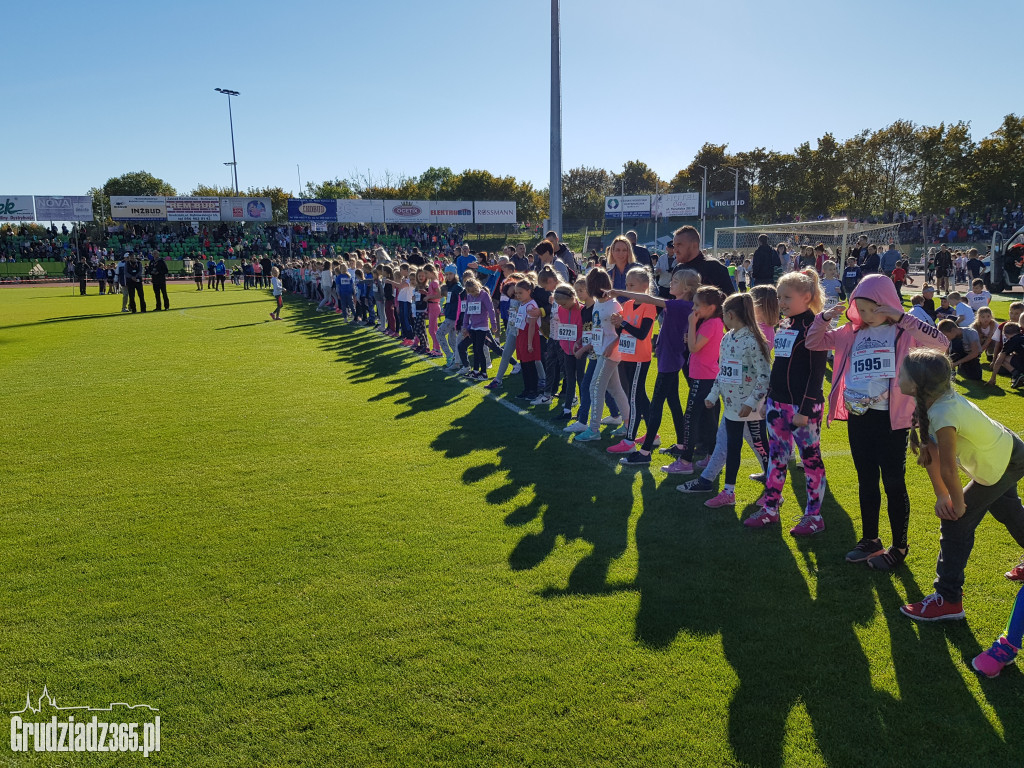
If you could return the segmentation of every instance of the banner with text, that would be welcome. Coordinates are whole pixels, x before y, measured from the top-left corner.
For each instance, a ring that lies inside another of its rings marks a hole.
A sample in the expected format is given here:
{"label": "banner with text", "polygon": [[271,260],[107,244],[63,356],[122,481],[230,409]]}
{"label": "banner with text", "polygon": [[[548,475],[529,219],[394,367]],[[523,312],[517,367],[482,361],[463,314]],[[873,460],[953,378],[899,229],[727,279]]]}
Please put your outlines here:
{"label": "banner with text", "polygon": [[516,203],[512,201],[476,201],[474,205],[474,219],[476,223],[517,223],[517,216]]}
{"label": "banner with text", "polygon": [[448,201],[435,201],[427,204],[432,223],[474,223],[473,206],[472,202]]}
{"label": "banner with text", "polygon": [[645,219],[651,217],[651,197],[647,194],[637,196],[614,196],[606,197],[605,219]]}
{"label": "banner with text", "polygon": [[0,195],[0,221],[35,221],[33,201],[33,196],[29,195]]}
{"label": "banner with text", "polygon": [[34,201],[37,221],[61,221],[82,222],[94,220],[93,209],[93,200],[91,196],[35,196]]}
{"label": "banner with text", "polygon": [[384,207],[385,223],[433,223],[429,208],[431,204],[429,201],[384,201]]}
{"label": "banner with text", "polygon": [[734,191],[714,193],[709,193],[707,199],[707,208],[709,213],[714,212],[723,214],[733,212],[737,206],[741,215],[749,206],[749,192],[744,190],[739,192],[738,206],[734,205]]}
{"label": "banner with text", "polygon": [[271,222],[273,217],[272,208],[272,202],[270,198],[220,198],[220,220],[225,221],[254,221]]}
{"label": "banner with text", "polygon": [[337,199],[288,199],[288,220],[292,222],[308,222],[312,221],[337,222]]}
{"label": "banner with text", "polygon": [[112,220],[155,221],[167,221],[167,215],[166,198],[162,196],[110,196],[111,216]]}
{"label": "banner with text", "polygon": [[381,223],[385,222],[384,213],[384,204],[382,200],[344,199],[338,199],[337,204],[337,221],[343,223]]}
{"label": "banner with text", "polygon": [[216,197],[167,197],[166,202],[167,221],[175,222],[210,221],[219,221],[221,213],[220,199]]}
{"label": "banner with text", "polygon": [[655,218],[690,217],[697,217],[700,212],[700,193],[673,193],[652,196],[651,209],[651,215]]}

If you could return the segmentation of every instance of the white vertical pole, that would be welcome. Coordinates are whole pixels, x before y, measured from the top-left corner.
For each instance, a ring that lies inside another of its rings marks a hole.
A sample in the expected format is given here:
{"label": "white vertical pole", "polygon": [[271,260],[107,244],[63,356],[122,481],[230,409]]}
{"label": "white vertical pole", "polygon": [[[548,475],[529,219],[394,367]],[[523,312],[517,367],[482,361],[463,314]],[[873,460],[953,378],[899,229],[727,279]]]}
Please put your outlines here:
{"label": "white vertical pole", "polygon": [[550,97],[550,175],[549,187],[550,228],[562,236],[562,190],[561,167],[561,105],[560,82],[560,41],[559,0],[551,0],[551,74]]}

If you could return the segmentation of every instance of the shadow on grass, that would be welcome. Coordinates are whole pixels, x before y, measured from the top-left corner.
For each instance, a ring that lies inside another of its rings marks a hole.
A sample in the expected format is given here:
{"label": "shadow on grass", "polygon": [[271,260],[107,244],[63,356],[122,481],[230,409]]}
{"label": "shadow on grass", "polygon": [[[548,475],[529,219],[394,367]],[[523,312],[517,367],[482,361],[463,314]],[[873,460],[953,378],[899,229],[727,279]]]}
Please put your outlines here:
{"label": "shadow on grass", "polygon": [[[844,563],[843,554],[859,537],[850,516],[858,513],[855,500],[848,511],[827,489],[822,511],[829,529],[824,535],[791,543],[785,526],[751,531],[739,523],[754,508],[709,510],[702,503],[708,497],[677,494],[673,477],[658,483],[657,471],[643,470],[638,483],[631,472],[613,468],[599,447],[572,447],[552,423],[552,432],[487,399],[444,427],[429,447],[451,458],[492,450],[497,458],[464,470],[460,480],[467,485],[501,478],[485,497],[488,504],[507,505],[522,495],[527,498],[506,514],[505,524],[514,529],[539,520],[508,553],[511,570],[530,570],[542,564],[565,542],[585,542],[590,549],[567,570],[564,585],[541,591],[544,599],[635,591],[639,599],[633,639],[655,652],[670,648],[680,635],[721,639],[721,652],[739,681],[729,703],[728,740],[739,765],[787,765],[787,723],[793,710],[802,705],[811,721],[816,745],[827,765],[917,765],[946,766],[1011,764],[1024,748],[1019,713],[1024,677],[1011,670],[998,681],[982,681],[982,691],[1005,732],[997,733],[969,687],[961,667],[980,651],[968,624],[918,625],[899,613],[900,604],[923,596],[907,569],[890,576]],[[417,358],[386,338],[300,306],[294,308],[294,331],[309,335],[348,366],[348,377],[355,382],[381,381],[382,389],[369,400],[406,405],[396,419],[442,407],[466,395],[436,370],[410,365]],[[637,572],[634,579],[609,580],[610,566],[628,550],[635,487],[642,507],[636,522]],[[874,646],[868,659],[857,630],[879,620],[887,624],[891,650]],[[795,487],[782,511],[796,519],[805,500],[802,471],[790,478]],[[935,552],[913,551],[914,556],[931,558]]]}

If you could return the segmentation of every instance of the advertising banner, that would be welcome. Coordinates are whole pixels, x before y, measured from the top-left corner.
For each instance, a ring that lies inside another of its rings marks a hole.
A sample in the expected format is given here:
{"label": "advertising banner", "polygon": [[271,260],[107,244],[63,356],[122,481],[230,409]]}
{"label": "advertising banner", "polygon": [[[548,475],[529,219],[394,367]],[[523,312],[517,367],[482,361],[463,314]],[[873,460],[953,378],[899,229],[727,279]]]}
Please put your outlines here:
{"label": "advertising banner", "polygon": [[337,203],[337,221],[347,223],[381,223],[385,222],[384,213],[384,202],[380,200],[346,199],[339,199]]}
{"label": "advertising banner", "polygon": [[160,196],[110,196],[111,208],[111,219],[116,220],[153,221],[167,221],[166,197]]}
{"label": "advertising banner", "polygon": [[434,223],[430,211],[431,202],[427,201],[383,201],[385,222],[390,223]]}
{"label": "advertising banner", "polygon": [[516,203],[512,201],[475,201],[474,206],[474,219],[476,223],[517,223],[517,216]]}
{"label": "advertising banner", "polygon": [[686,217],[697,217],[700,213],[700,193],[677,193],[656,195],[652,196],[651,215],[655,218]]}
{"label": "advertising banner", "polygon": [[638,196],[616,196],[606,197],[605,219],[642,219],[651,217],[651,196],[646,195]]}
{"label": "advertising banner", "polygon": [[474,215],[472,202],[447,201],[435,201],[427,204],[432,223],[473,223]]}
{"label": "advertising banner", "polygon": [[225,221],[254,221],[271,222],[273,218],[271,198],[220,198],[220,220]]}
{"label": "advertising banner", "polygon": [[293,222],[308,222],[312,221],[337,222],[337,199],[288,199],[288,221]]}
{"label": "advertising banner", "polygon": [[221,213],[220,199],[216,197],[167,197],[166,202],[167,221],[179,222],[206,221],[219,221]]}
{"label": "advertising banner", "polygon": [[0,195],[0,221],[35,221],[33,201],[33,196],[29,195]]}
{"label": "advertising banner", "polygon": [[34,201],[37,220],[42,221],[62,221],[82,222],[94,220],[92,196],[35,196]]}
{"label": "advertising banner", "polygon": [[[734,208],[734,191],[709,193],[707,200],[707,208],[709,213],[713,211],[721,214],[733,212]],[[749,206],[749,192],[744,190],[739,193],[738,208],[741,215]]]}

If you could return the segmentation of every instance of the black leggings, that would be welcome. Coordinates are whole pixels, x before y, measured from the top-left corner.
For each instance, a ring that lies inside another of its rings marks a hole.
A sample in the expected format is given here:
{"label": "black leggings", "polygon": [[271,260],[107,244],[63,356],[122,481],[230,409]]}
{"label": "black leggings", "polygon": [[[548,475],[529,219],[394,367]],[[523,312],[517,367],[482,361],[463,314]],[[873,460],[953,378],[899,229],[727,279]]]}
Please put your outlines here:
{"label": "black leggings", "polygon": [[767,429],[765,420],[747,421],[736,421],[725,418],[725,425],[727,440],[726,449],[725,484],[735,485],[741,459],[741,453],[744,440],[744,427],[749,428],[751,446],[755,452],[763,472],[767,465],[768,460],[767,439]]}
{"label": "black leggings", "polygon": [[472,329],[470,332],[473,345],[474,368],[485,374],[487,370],[487,361],[485,353],[485,346],[489,348],[500,356],[503,352],[502,348],[498,345],[491,335],[489,329]]}
{"label": "black leggings", "polygon": [[908,429],[896,430],[891,429],[889,411],[869,409],[862,415],[849,414],[848,431],[851,453],[857,474],[863,538],[878,539],[881,498],[879,475],[886,494],[889,520],[894,546],[903,549],[907,547],[907,537],[910,515],[910,503],[905,480]]}
{"label": "black leggings", "polygon": [[[417,310],[416,315],[412,319],[413,333],[417,341],[416,348],[427,349],[426,322],[426,310]],[[356,313],[353,311],[353,317],[356,318]]]}
{"label": "black leggings", "polygon": [[677,443],[682,441],[685,431],[685,418],[679,396],[679,371],[657,372],[653,394],[645,419],[648,431],[641,449],[647,452],[653,451],[655,437],[661,425],[664,405],[667,401],[672,417]]}
{"label": "black leggings", "polygon": [[692,461],[697,444],[702,446],[710,457],[715,447],[720,405],[717,401],[712,409],[706,408],[704,403],[714,383],[715,379],[689,379],[690,386],[686,409],[686,417],[684,421],[684,433],[682,459],[688,462]]}
{"label": "black leggings", "polygon": [[624,439],[634,442],[638,433],[641,419],[646,423],[650,407],[650,402],[646,390],[646,380],[651,361],[640,362],[622,360],[618,366],[618,373],[622,387],[630,402],[629,420],[626,425],[627,429]]}

